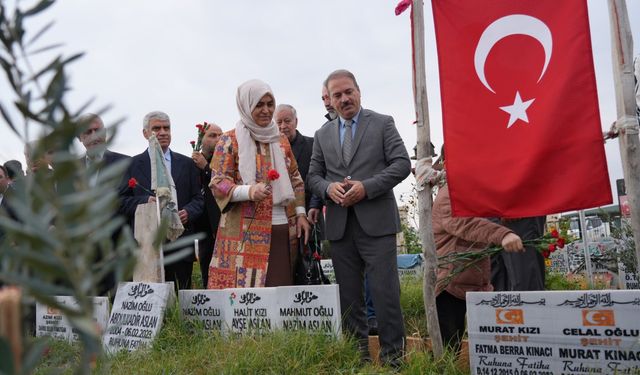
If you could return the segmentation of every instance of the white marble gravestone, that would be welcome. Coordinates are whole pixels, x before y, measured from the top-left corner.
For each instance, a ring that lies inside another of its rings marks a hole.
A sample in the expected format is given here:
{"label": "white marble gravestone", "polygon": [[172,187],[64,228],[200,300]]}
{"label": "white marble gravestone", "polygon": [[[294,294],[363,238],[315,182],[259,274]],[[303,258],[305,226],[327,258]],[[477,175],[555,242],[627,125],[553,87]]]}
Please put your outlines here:
{"label": "white marble gravestone", "polygon": [[143,345],[150,345],[158,333],[162,325],[165,311],[167,307],[175,298],[173,283],[157,283],[128,282],[120,283],[103,340],[104,349],[108,352],[116,352],[122,350],[132,351]]}
{"label": "white marble gravestone", "polygon": [[201,321],[205,330],[210,331],[217,331],[221,332],[225,324],[224,311],[227,294],[220,290],[179,290],[179,298],[180,310],[184,319],[195,321]]}
{"label": "white marble gravestone", "polygon": [[223,289],[225,325],[224,330],[227,333],[259,333],[273,330],[278,328],[277,323],[278,314],[277,305],[277,288],[235,288],[235,289]]}
{"label": "white marble gravestone", "polygon": [[302,330],[314,333],[321,333],[339,336],[341,330],[340,326],[341,316],[339,297],[338,285],[333,284],[331,285],[295,286],[281,287],[277,288],[278,326],[284,330],[288,331],[293,330]]}
{"label": "white marble gravestone", "polygon": [[[73,328],[71,324],[61,311],[43,304],[37,302],[36,307],[36,336],[40,337],[45,336],[49,336],[70,341],[76,341],[78,337],[77,333]],[[93,303],[94,307],[93,316],[94,320],[99,328],[101,333],[105,331],[107,324],[109,313],[109,302],[107,297],[93,297]],[[70,296],[54,296],[57,301],[72,308],[77,306],[75,298]]]}

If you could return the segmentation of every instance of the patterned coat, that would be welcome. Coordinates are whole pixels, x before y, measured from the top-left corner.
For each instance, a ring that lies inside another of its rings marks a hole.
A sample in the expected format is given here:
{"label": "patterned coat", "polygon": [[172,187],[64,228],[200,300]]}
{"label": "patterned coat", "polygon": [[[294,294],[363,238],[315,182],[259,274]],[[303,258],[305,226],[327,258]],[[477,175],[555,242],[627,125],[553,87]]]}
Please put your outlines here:
{"label": "patterned coat", "polygon": [[[271,241],[272,211],[273,203],[272,199],[266,199],[259,202],[248,201],[238,202],[230,202],[233,190],[238,185],[244,184],[238,169],[239,154],[235,129],[222,135],[216,146],[211,164],[212,176],[210,185],[222,214],[219,225],[213,255],[209,269],[208,289],[214,289],[252,287],[261,287],[265,285]],[[280,136],[280,146],[284,153],[289,175],[279,178],[290,178],[296,199],[286,207],[289,226],[291,270],[294,269],[297,245],[296,230],[296,206],[305,206],[304,184],[299,172],[297,164],[286,136]],[[269,145],[258,143],[256,154],[256,182],[266,182],[268,172],[272,167]]]}

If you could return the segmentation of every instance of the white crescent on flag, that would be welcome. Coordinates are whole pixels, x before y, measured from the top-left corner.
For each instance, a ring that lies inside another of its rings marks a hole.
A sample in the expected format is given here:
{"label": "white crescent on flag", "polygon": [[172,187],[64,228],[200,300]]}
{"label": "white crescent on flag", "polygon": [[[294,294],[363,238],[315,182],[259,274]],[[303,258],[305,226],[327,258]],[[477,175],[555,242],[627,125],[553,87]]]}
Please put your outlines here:
{"label": "white crescent on flag", "polygon": [[[495,94],[495,90],[491,87],[486,78],[485,73],[485,66],[486,60],[493,46],[502,39],[511,35],[526,35],[538,40],[543,47],[545,52],[545,62],[537,82],[542,79],[551,59],[553,44],[552,35],[550,30],[544,22],[532,16],[520,14],[513,14],[498,19],[489,25],[483,32],[479,40],[475,51],[474,62],[475,71],[479,79],[487,89]],[[499,108],[508,113],[510,116],[507,126],[509,129],[518,119],[528,123],[528,118],[526,111],[535,99],[531,99],[523,102],[520,93],[517,89],[513,104]]]}

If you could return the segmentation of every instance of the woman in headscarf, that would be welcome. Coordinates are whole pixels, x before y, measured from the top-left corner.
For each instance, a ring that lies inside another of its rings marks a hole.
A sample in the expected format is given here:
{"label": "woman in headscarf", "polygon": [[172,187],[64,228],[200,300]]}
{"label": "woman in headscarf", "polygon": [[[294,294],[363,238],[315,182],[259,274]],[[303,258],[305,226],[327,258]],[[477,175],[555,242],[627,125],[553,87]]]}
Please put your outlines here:
{"label": "woman in headscarf", "polygon": [[211,164],[212,177],[210,186],[222,213],[209,270],[208,289],[292,285],[295,259],[298,239],[307,242],[310,227],[305,212],[304,185],[287,138],[281,135],[273,119],[276,103],[271,88],[263,81],[251,80],[244,83],[238,88],[236,100],[240,118],[234,129],[222,135],[216,146]]}

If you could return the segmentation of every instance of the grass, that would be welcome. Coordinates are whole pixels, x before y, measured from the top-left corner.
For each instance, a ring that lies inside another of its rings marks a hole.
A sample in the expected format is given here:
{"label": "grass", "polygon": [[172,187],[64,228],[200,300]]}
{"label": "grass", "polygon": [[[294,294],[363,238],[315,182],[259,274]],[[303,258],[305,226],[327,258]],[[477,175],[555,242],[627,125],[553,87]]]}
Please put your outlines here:
{"label": "grass", "polygon": [[[347,338],[340,339],[301,332],[287,332],[279,331],[260,336],[227,337],[206,332],[199,326],[182,320],[176,306],[167,311],[163,328],[153,346],[130,353],[124,352],[108,356],[104,355],[97,358],[94,373],[99,374],[294,374],[379,374],[394,373],[393,369],[373,364],[362,365],[354,342]],[[401,302],[408,336],[427,337],[427,330],[422,291],[422,280],[407,278],[401,281]],[[79,360],[80,346],[50,339],[47,352],[37,369],[37,374],[62,373],[73,373]],[[459,375],[468,374],[456,368],[456,357],[448,352],[440,361],[435,361],[429,352],[417,352],[410,355],[398,373],[405,374],[442,374]],[[562,275],[551,274],[547,276],[548,289],[580,290],[581,284],[574,280],[568,280]],[[201,287],[199,269],[194,268],[194,287]]]}
{"label": "grass", "polygon": [[427,325],[424,305],[422,279],[418,279],[410,277],[401,279],[401,294],[400,296],[405,324],[405,331],[407,336],[420,337],[427,337],[428,335]]}
{"label": "grass", "polygon": [[[177,307],[168,311],[163,328],[152,347],[142,349],[132,353],[125,352],[98,358],[94,373],[99,374],[319,374],[379,374],[394,373],[393,369],[373,364],[362,365],[354,341],[347,339],[338,339],[321,335],[310,335],[303,332],[286,332],[280,331],[261,336],[247,336],[227,338],[217,334],[211,334],[181,319]],[[70,344],[60,341],[50,340],[49,348],[36,372],[37,374],[62,373],[72,373],[79,358],[80,344]],[[416,353],[411,356],[399,373],[404,374],[466,374],[455,368],[455,358],[449,354],[436,363],[428,353]]]}
{"label": "grass", "polygon": [[[393,369],[371,363],[365,365],[361,364],[355,342],[347,338],[338,339],[320,335],[312,335],[302,332],[287,332],[279,331],[260,336],[226,337],[204,331],[199,325],[183,321],[176,306],[167,311],[163,327],[152,348],[144,348],[132,353],[122,352],[115,355],[104,355],[97,358],[94,373],[99,374],[291,374],[379,374],[394,373]],[[426,337],[426,322],[422,300],[422,281],[409,278],[402,281],[401,301],[408,335],[416,333]],[[73,373],[79,360],[80,345],[49,339],[48,350],[37,369],[36,374],[63,373]],[[456,368],[454,355],[448,353],[439,361],[435,361],[427,351],[411,355],[400,370],[400,374],[468,374]],[[197,289],[201,285],[199,268],[194,267],[193,284]]]}

